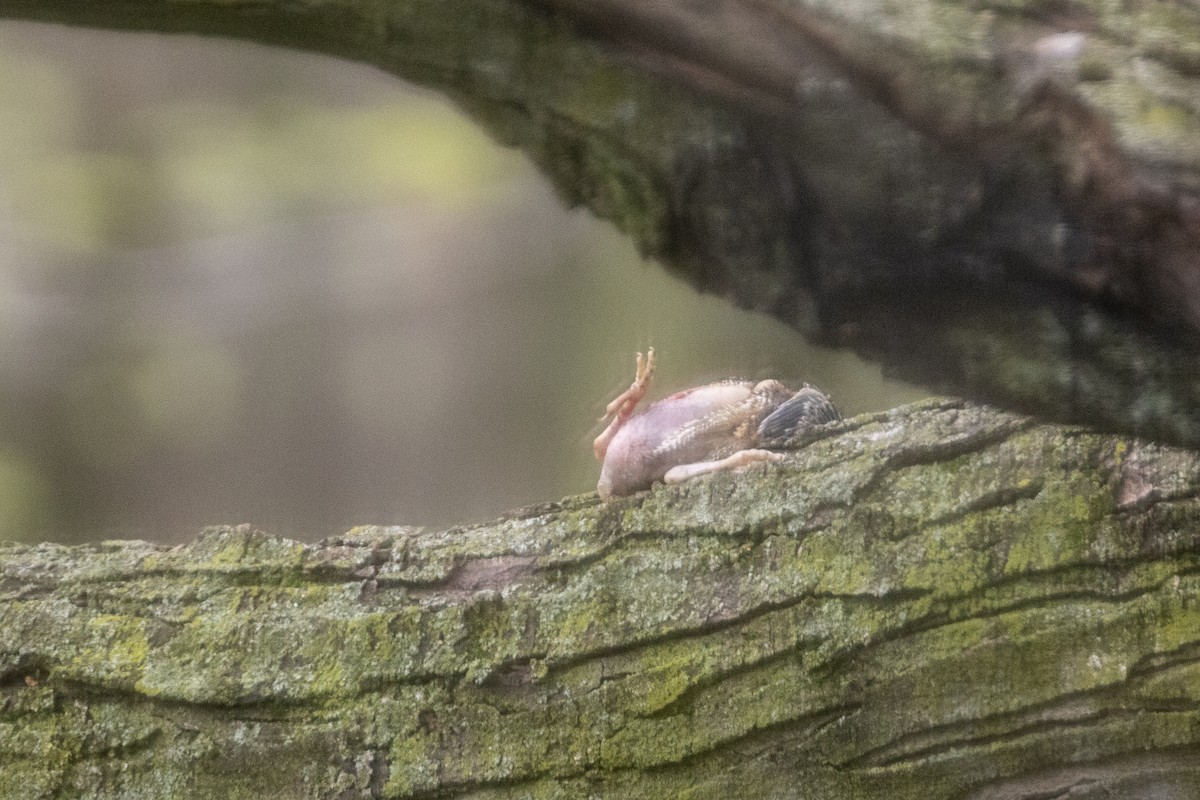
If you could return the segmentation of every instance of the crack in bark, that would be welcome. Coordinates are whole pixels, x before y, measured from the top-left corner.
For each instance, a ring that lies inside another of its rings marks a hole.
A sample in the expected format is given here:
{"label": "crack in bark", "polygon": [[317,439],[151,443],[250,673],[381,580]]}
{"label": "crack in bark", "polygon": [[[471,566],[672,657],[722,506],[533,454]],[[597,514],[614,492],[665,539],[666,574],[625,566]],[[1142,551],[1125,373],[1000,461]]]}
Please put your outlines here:
{"label": "crack in bark", "polygon": [[[1200,698],[1158,700],[1133,696],[1136,684],[1144,682],[1144,675],[1134,679],[1131,671],[1123,681],[1056,697],[1052,700],[1017,712],[979,717],[966,721],[913,732],[886,744],[866,751],[843,765],[852,769],[889,768],[921,761],[929,761],[963,748],[987,748],[993,745],[1073,727],[1089,726],[1111,720],[1130,720],[1146,713],[1157,714],[1191,713],[1200,711]],[[1004,729],[994,733],[973,735],[974,731],[1002,725]]]}
{"label": "crack in bark", "polygon": [[1030,481],[1026,484],[1001,487],[987,491],[967,500],[967,502],[941,515],[931,518],[926,524],[930,526],[954,523],[974,514],[979,514],[1014,505],[1020,501],[1034,499],[1040,494],[1044,485],[1043,481]]}
{"label": "crack in bark", "polygon": [[[1096,589],[1073,587],[1065,590],[1058,588],[1052,593],[1034,595],[982,609],[978,607],[989,595],[1016,588],[1021,583],[1048,582],[1057,588],[1069,573],[1105,569],[1105,564],[1076,565],[1006,578],[964,594],[939,599],[924,616],[907,620],[895,629],[881,628],[883,633],[872,637],[869,642],[855,644],[835,654],[814,668],[829,676],[842,669],[852,659],[874,648],[944,627],[981,620],[1031,609],[1045,609],[1057,603],[1087,602],[1092,603],[1118,604],[1161,591],[1168,581],[1174,580],[1177,575],[1200,574],[1200,564],[1184,569],[1158,582],[1134,587],[1123,591],[1104,592]],[[1129,559],[1126,565],[1153,562],[1153,558]],[[954,608],[973,608],[968,614],[956,615]]]}
{"label": "crack in bark", "polygon": [[1094,783],[1106,788],[1124,777],[1125,787],[1145,786],[1155,778],[1192,775],[1191,780],[1179,783],[1179,793],[1165,793],[1164,797],[1190,797],[1200,777],[1197,757],[1199,750],[1193,746],[1181,746],[1160,749],[1152,753],[1128,752],[1100,762],[1089,760],[1007,779],[995,779],[974,787],[962,800],[1044,800],[1061,798],[1071,787]]}

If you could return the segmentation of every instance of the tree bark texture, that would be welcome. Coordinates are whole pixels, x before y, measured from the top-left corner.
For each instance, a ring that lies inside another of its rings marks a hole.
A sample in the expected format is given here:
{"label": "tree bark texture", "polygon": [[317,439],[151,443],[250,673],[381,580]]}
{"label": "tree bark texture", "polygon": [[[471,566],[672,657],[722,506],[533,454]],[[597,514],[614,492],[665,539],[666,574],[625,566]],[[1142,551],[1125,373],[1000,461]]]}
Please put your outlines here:
{"label": "tree bark texture", "polygon": [[368,62],[449,94],[503,141],[519,146],[541,166],[568,202],[586,205],[701,288],[771,313],[823,343],[853,347],[900,378],[1042,416],[1192,446],[1200,444],[1200,172],[1200,7],[1192,0],[1098,4],[1063,0],[859,0],[835,3],[812,0],[312,0],[296,3],[237,0],[0,0],[0,15],[124,28],[212,33],[309,48]]}
{"label": "tree bark texture", "polygon": [[785,461],[602,503],[589,494],[526,510],[490,523],[438,532],[366,527],[311,547],[239,527],[209,529],[190,545],[168,549],[138,542],[0,547],[0,798],[797,798],[901,800],[1055,798],[1195,798],[1200,789],[1200,456],[1161,445],[1092,433],[952,401],[932,401],[813,432]]}

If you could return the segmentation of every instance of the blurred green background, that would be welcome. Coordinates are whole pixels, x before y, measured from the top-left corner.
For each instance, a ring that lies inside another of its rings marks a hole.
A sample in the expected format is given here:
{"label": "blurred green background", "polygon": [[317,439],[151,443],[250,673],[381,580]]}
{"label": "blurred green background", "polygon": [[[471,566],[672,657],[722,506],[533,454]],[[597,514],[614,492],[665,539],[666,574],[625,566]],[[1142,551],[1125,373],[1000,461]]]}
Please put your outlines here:
{"label": "blurred green background", "polygon": [[604,404],[632,377],[633,353],[652,344],[661,356],[655,396],[705,380],[734,375],[812,382],[832,393],[845,414],[888,407],[920,395],[850,356],[812,348],[781,324],[698,294],[637,254],[611,226],[564,207],[521,153],[497,146],[447,102],[371,68],[307,54],[207,38],[84,31],[48,25],[2,23],[0,38],[0,540],[75,542],[120,537],[181,542],[206,524],[247,522],[308,541],[364,523],[446,525],[490,518],[511,508],[593,488],[598,470],[589,450]]}

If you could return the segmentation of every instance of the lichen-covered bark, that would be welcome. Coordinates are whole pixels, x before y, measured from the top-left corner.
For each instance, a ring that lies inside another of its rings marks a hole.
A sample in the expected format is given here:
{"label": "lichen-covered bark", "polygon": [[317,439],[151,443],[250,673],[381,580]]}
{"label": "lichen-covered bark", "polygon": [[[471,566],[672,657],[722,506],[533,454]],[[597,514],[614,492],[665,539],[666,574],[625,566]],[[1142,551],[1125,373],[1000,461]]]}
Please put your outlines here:
{"label": "lichen-covered bark", "polygon": [[600,504],[593,494],[565,499],[491,523],[437,532],[368,527],[311,547],[242,528],[211,528],[190,545],[169,549],[132,541],[71,548],[48,545],[0,547],[0,798],[441,798],[913,798],[1179,798],[1200,796],[1200,456],[1158,445],[1060,427],[961,403],[934,401],[823,430],[780,466],[762,466]]}

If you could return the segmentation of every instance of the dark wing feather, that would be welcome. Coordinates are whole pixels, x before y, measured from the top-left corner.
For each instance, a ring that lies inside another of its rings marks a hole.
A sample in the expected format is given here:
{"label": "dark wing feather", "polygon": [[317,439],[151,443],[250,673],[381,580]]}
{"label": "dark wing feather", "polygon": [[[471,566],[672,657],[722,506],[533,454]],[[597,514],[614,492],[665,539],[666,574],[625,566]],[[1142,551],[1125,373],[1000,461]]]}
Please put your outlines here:
{"label": "dark wing feather", "polygon": [[827,396],[815,388],[807,385],[777,408],[762,421],[758,428],[759,439],[783,439],[809,427],[840,420],[841,416]]}

